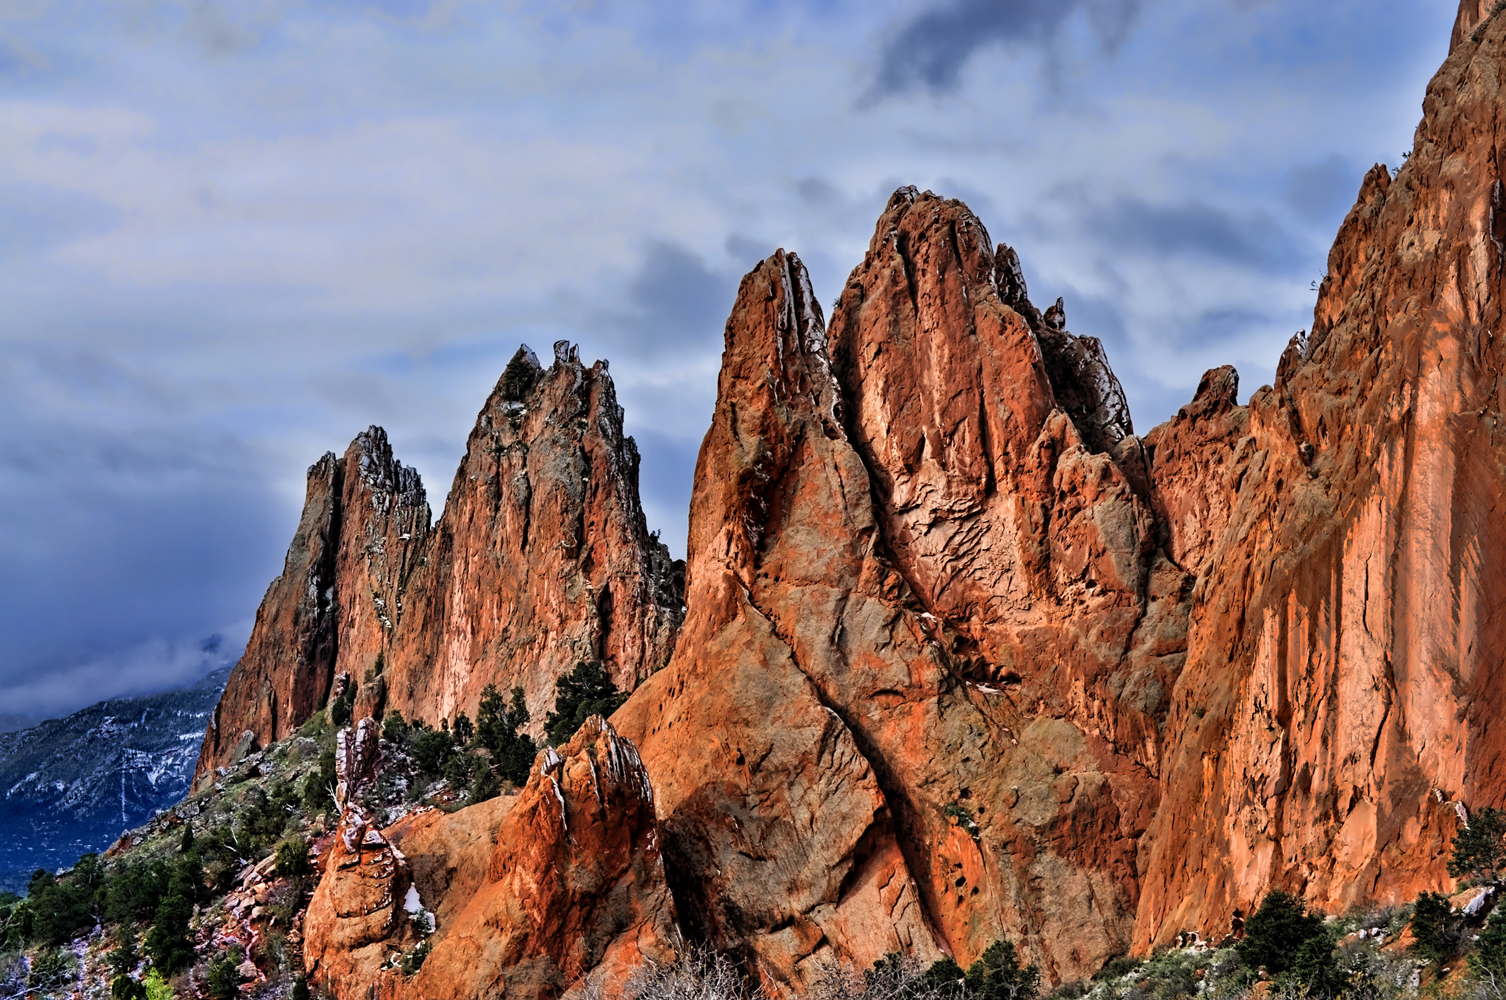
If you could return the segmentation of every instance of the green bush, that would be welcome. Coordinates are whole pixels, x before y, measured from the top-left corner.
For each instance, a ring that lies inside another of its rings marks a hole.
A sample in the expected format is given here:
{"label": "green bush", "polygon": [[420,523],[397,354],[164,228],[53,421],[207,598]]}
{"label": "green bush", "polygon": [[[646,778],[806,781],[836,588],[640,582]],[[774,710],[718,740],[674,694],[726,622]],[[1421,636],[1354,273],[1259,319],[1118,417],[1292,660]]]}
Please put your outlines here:
{"label": "green bush", "polygon": [[94,854],[87,854],[64,876],[55,878],[44,870],[35,872],[28,886],[28,908],[31,912],[30,939],[51,946],[59,946],[92,929],[100,906],[98,897],[105,882],[105,864]]}
{"label": "green bush", "polygon": [[1479,883],[1494,883],[1500,880],[1506,863],[1506,813],[1491,806],[1479,811],[1469,819],[1467,826],[1459,831],[1454,840],[1452,856],[1447,866],[1448,874],[1456,878],[1466,879]]}
{"label": "green bush", "polygon": [[1245,925],[1245,936],[1235,947],[1246,965],[1253,970],[1264,967],[1273,978],[1290,969],[1302,945],[1318,936],[1328,940],[1321,918],[1314,914],[1309,914],[1300,900],[1278,889],[1266,896],[1257,912],[1249,917]]}
{"label": "green bush", "polygon": [[453,736],[457,744],[461,746],[469,745],[475,736],[475,727],[464,712],[457,714],[452,727]]}
{"label": "green bush", "polygon": [[279,843],[276,850],[275,870],[278,877],[293,878],[301,877],[311,873],[312,867],[308,858],[308,843],[300,836],[293,836]]}
{"label": "green bush", "polygon": [[345,693],[339,698],[330,703],[329,710],[329,718],[332,725],[337,728],[345,726],[350,722],[357,686],[353,681],[347,685]]}
{"label": "green bush", "polygon": [[105,912],[108,920],[120,924],[146,921],[154,914],[166,889],[170,873],[168,863],[160,861],[131,864],[128,860],[119,862],[107,885]]}
{"label": "green bush", "polygon": [[1040,980],[1040,970],[1034,965],[1022,966],[1012,943],[1006,940],[993,942],[968,968],[965,979],[970,992],[979,1000],[1032,1000],[1037,996]]}
{"label": "green bush", "polygon": [[456,752],[455,744],[449,730],[426,730],[413,741],[411,753],[414,763],[420,772],[429,775],[437,775],[441,773],[445,765]]}
{"label": "green bush", "polygon": [[233,1000],[238,996],[242,978],[234,960],[226,955],[222,955],[210,965],[206,978],[207,992],[211,1000]]}
{"label": "green bush", "polygon": [[406,744],[410,734],[410,729],[399,710],[392,710],[383,722],[381,735],[383,739],[395,744]]}
{"label": "green bush", "polygon": [[483,761],[475,755],[467,752],[460,752],[452,755],[444,766],[443,775],[453,788],[458,790],[468,788],[475,778],[478,769],[485,766]]}
{"label": "green bush", "polygon": [[556,683],[556,698],[555,711],[546,716],[545,727],[550,740],[557,746],[567,742],[590,715],[610,716],[628,697],[618,691],[598,661],[582,661],[577,663],[571,673],[560,677]]}
{"label": "green bush", "polygon": [[191,965],[196,957],[189,933],[193,902],[191,889],[176,872],[154,916],[152,927],[146,938],[146,951],[156,968],[169,978]]}
{"label": "green bush", "polygon": [[490,767],[484,767],[479,769],[468,793],[472,802],[482,802],[496,797],[501,791],[501,783]]}
{"label": "green bush", "polygon": [[109,955],[109,968],[118,976],[133,972],[139,961],[136,945],[136,934],[129,924],[123,923],[117,926],[113,938],[114,946]]}
{"label": "green bush", "polygon": [[53,993],[59,993],[67,986],[75,981],[74,958],[72,954],[60,948],[50,948],[34,958],[27,980],[27,985],[33,989]]}
{"label": "green bush", "polygon": [[302,791],[302,800],[305,807],[310,813],[317,813],[331,808],[334,804],[331,792],[337,778],[336,757],[332,746],[324,749],[321,753],[315,770],[311,771],[305,780]]}
{"label": "green bush", "polygon": [[310,1000],[310,992],[305,979],[301,975],[294,980],[291,993],[291,1000]]}
{"label": "green bush", "polygon": [[146,985],[125,974],[118,974],[111,980],[111,1000],[149,1000]]}
{"label": "green bush", "polygon": [[1487,923],[1468,959],[1471,970],[1478,979],[1495,984],[1498,994],[1506,991],[1506,912],[1498,912]]}
{"label": "green bush", "polygon": [[149,971],[142,984],[146,987],[147,1000],[175,1000],[175,993],[170,984],[165,981],[161,972],[155,968]]}

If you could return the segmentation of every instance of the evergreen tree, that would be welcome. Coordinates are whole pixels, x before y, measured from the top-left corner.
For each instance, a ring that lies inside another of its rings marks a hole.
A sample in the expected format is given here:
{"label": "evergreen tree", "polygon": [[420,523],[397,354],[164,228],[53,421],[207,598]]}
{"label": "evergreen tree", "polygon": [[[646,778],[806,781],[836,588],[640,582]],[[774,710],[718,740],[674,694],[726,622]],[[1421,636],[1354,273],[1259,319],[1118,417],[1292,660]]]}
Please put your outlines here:
{"label": "evergreen tree", "polygon": [[457,744],[463,747],[471,743],[475,735],[475,727],[464,712],[457,714],[452,727],[453,736]]}
{"label": "evergreen tree", "polygon": [[1446,868],[1450,876],[1486,883],[1495,883],[1501,879],[1506,863],[1506,812],[1493,807],[1486,807],[1470,817],[1467,826],[1459,831],[1454,840],[1452,856]]}
{"label": "evergreen tree", "polygon": [[1040,973],[1036,965],[1021,966],[1013,944],[1006,940],[993,942],[969,967],[966,974],[966,984],[973,995],[980,1000],[1034,1000],[1039,989]]}
{"label": "evergreen tree", "polygon": [[194,948],[189,935],[193,904],[191,887],[175,871],[167,891],[158,907],[146,940],[146,950],[154,965],[165,976],[170,977],[192,964],[195,958]]}
{"label": "evergreen tree", "polygon": [[1440,962],[1454,954],[1461,943],[1463,930],[1462,922],[1453,912],[1447,897],[1437,893],[1423,892],[1416,901],[1411,922],[1411,929],[1416,942],[1414,952],[1420,957],[1430,962]]}
{"label": "evergreen tree", "polygon": [[521,687],[514,687],[511,693],[511,706],[507,706],[494,686],[489,685],[484,691],[476,723],[476,741],[491,752],[495,766],[502,777],[519,785],[525,783],[538,749],[530,738],[516,731],[530,720]]}
{"label": "evergreen tree", "polygon": [[1307,913],[1300,899],[1276,889],[1266,896],[1257,912],[1249,917],[1245,926],[1245,936],[1236,946],[1242,960],[1251,969],[1265,968],[1272,977],[1282,974],[1290,968],[1299,948],[1310,939],[1321,935],[1326,937],[1321,918]]}
{"label": "evergreen tree", "polygon": [[136,933],[128,924],[123,923],[117,926],[114,935],[114,946],[109,956],[109,967],[118,976],[128,974],[134,971],[139,961],[136,945]]}
{"label": "evergreen tree", "polygon": [[580,661],[570,673],[557,679],[555,711],[546,716],[545,726],[549,739],[557,746],[567,742],[590,715],[610,716],[628,697],[619,691],[606,674],[599,661]]}

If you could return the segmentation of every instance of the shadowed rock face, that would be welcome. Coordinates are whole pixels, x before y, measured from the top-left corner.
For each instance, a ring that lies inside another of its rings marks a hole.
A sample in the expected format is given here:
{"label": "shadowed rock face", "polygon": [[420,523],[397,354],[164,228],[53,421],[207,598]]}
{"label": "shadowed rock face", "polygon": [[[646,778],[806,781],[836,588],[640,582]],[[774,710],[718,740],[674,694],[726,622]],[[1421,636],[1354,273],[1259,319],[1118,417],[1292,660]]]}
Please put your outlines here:
{"label": "shadowed rock face", "polygon": [[394,461],[384,433],[376,427],[357,437],[342,460],[328,454],[311,469],[306,507],[283,571],[265,596],[248,648],[232,675],[207,735],[197,774],[200,782],[228,761],[246,731],[262,744],[281,739],[327,703],[339,677],[357,685],[356,714],[381,718],[392,709],[434,723],[462,712],[474,716],[485,686],[523,686],[536,729],[553,703],[555,679],[581,660],[599,659],[624,691],[667,660],[682,613],[678,569],[645,524],[637,492],[638,456],[633,440],[622,434],[622,414],[604,361],[586,369],[574,348],[562,341],[548,370],[524,347],[510,363],[481,413],[439,522],[433,526],[418,473]]}
{"label": "shadowed rock face", "polygon": [[281,574],[267,590],[246,650],[231,675],[207,731],[195,780],[201,783],[213,767],[226,764],[247,732],[260,746],[285,738],[327,702],[336,674],[377,655],[400,619],[403,593],[428,536],[431,515],[419,474],[394,459],[384,431],[374,426],[356,437],[342,459],[329,452],[310,468],[304,509]]}

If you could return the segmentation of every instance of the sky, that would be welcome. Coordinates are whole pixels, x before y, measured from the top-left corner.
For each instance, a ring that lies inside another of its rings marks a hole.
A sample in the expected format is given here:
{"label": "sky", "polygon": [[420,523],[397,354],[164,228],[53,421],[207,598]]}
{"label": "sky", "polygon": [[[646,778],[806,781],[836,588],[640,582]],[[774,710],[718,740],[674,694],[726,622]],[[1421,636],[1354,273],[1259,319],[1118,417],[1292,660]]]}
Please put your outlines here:
{"label": "sky", "polygon": [[1372,163],[1398,165],[1411,144],[1426,83],[1446,54],[1454,0],[576,0],[0,0],[0,718],[59,715],[103,698],[170,688],[238,655],[297,523],[308,465],[373,423],[387,428],[398,458],[421,471],[437,516],[477,412],[516,346],[579,342],[583,359],[607,358],[643,461],[641,488],[649,523],[682,556],[694,455],[711,416],[724,322],[741,275],[778,247],[801,253],[823,302],[831,302],[862,255],[888,194],[904,183],[966,201],[996,240],[1018,249],[1037,305],[1063,297],[1072,332],[1102,338],[1142,433],[1176,411],[1208,367],[1236,364],[1244,396],[1268,381],[1287,338],[1308,325],[1331,239]]}

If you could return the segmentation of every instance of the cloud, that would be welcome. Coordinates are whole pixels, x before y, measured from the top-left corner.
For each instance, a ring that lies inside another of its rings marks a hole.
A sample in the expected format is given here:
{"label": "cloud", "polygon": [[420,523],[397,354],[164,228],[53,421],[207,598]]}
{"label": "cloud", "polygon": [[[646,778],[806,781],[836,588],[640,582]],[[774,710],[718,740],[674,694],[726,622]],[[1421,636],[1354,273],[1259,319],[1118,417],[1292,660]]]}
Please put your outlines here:
{"label": "cloud", "polygon": [[1363,172],[1354,170],[1345,159],[1337,154],[1331,154],[1321,161],[1293,166],[1287,173],[1286,200],[1296,211],[1317,221],[1336,224],[1356,194]]}
{"label": "cloud", "polygon": [[1172,205],[1158,204],[1127,194],[1098,209],[1086,212],[1080,217],[1086,233],[1128,248],[1179,257],[1208,258],[1269,273],[1289,273],[1304,260],[1304,246],[1265,211],[1236,214],[1194,200]]}
{"label": "cloud", "polygon": [[0,719],[0,731],[66,715],[79,708],[79,692],[87,692],[91,702],[151,693],[189,684],[210,672],[237,659],[249,635],[252,621],[248,619],[228,625],[226,631],[203,636],[185,636],[169,639],[155,637],[122,649],[114,649],[94,659],[32,674],[20,680],[0,678],[0,700],[10,711]]}
{"label": "cloud", "polygon": [[962,69],[975,54],[990,47],[1055,46],[1072,19],[1082,13],[1105,49],[1111,51],[1123,44],[1139,15],[1142,0],[949,0],[908,20],[883,46],[879,66],[867,95],[869,100],[922,87],[938,94],[957,90]]}

